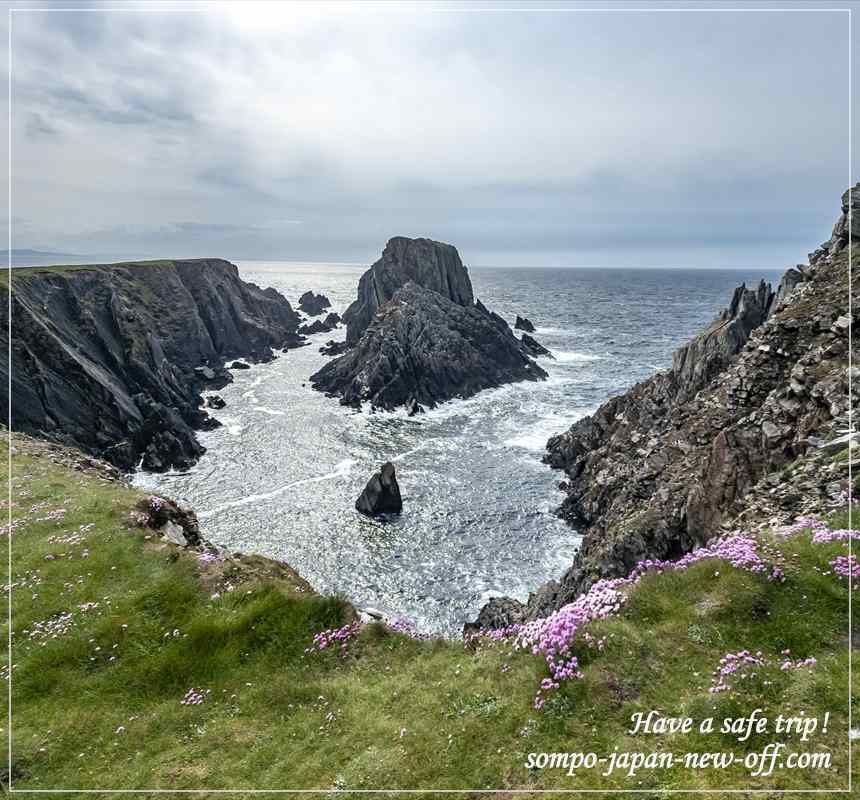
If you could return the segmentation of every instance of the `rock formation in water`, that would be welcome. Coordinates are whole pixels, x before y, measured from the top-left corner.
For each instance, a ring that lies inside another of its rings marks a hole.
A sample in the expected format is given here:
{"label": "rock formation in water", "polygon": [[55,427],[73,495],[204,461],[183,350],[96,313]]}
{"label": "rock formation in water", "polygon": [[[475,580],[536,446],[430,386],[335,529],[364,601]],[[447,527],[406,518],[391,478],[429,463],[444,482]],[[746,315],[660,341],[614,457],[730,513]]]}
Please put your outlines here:
{"label": "rock formation in water", "polygon": [[[767,285],[736,290],[728,308],[712,325],[675,353],[672,368],[633,387],[548,442],[545,462],[566,472],[566,497],[559,514],[583,534],[582,547],[565,576],[540,588],[525,605],[507,598],[493,599],[480,613],[477,626],[497,627],[544,615],[573,600],[599,578],[626,575],[639,560],[675,558],[735,526],[782,524],[811,508],[824,509],[838,505],[846,484],[841,464],[820,455],[819,446],[838,439],[847,425],[849,328],[848,297],[848,240],[860,241],[857,221],[849,232],[847,191],[842,200],[842,213],[830,240],[809,256],[809,264],[787,272],[775,294]],[[860,184],[852,190],[854,220],[860,219]],[[781,473],[790,464],[791,478]]]}
{"label": "rock formation in water", "polygon": [[457,397],[468,397],[484,389],[515,381],[545,379],[546,373],[529,357],[504,320],[473,300],[471,281],[454,247],[429,240],[398,237],[390,240],[381,257],[360,279],[357,299],[344,314],[350,350],[311,376],[313,387],[356,407],[365,402],[387,410],[414,402],[429,406]]}
{"label": "rock formation in water", "polygon": [[341,321],[340,317],[335,313],[331,313],[326,316],[325,320],[315,320],[311,323],[301,325],[298,329],[298,333],[304,335],[311,335],[326,332],[330,332],[338,327]]}
{"label": "rock formation in water", "polygon": [[310,316],[316,316],[322,314],[325,309],[330,308],[331,304],[328,298],[322,294],[316,294],[312,291],[308,291],[300,296],[298,306],[301,311]]}
{"label": "rock formation in water", "polygon": [[[76,447],[130,471],[140,462],[145,469],[188,468],[204,452],[193,431],[208,424],[199,392],[202,387],[220,388],[232,379],[223,367],[226,358],[244,357],[255,362],[272,358],[272,347],[296,346],[302,341],[296,332],[299,318],[285,298],[272,288],[264,290],[240,279],[235,265],[217,258],[14,270],[12,276],[12,428]],[[10,365],[4,363],[0,375],[0,413],[6,416],[9,406],[7,383]],[[0,311],[0,347],[6,348],[7,308],[4,302]]]}
{"label": "rock formation in water", "polygon": [[357,343],[371,322],[378,308],[391,300],[395,293],[410,281],[439,294],[457,305],[469,307],[474,303],[471,281],[455,247],[424,238],[412,239],[404,237],[394,237],[386,244],[381,257],[361,277],[358,288],[358,297],[344,313],[343,319],[347,326],[347,342],[353,345]]}
{"label": "rock formation in water", "polygon": [[522,352],[510,329],[500,331],[491,317],[472,306],[461,306],[410,281],[380,308],[373,322],[355,346],[344,355],[326,365],[311,377],[313,387],[340,398],[342,403],[357,406],[368,401],[372,406],[390,410],[415,400],[420,404],[432,407],[440,402],[456,397],[468,397],[484,389],[522,380],[541,380],[547,374]]}
{"label": "rock formation in water", "polygon": [[535,339],[525,332],[520,339],[522,350],[528,355],[532,357],[538,357],[545,356],[554,359],[552,352],[542,345]]}
{"label": "rock formation in water", "polygon": [[516,315],[514,328],[520,330],[530,333],[535,332],[535,327],[533,323],[527,318]]}
{"label": "rock formation in water", "polygon": [[217,410],[222,409],[226,406],[226,402],[220,395],[214,394],[206,398],[205,404],[207,408],[212,408]]}
{"label": "rock formation in water", "polygon": [[400,513],[402,509],[402,501],[399,486],[396,479],[395,468],[391,462],[386,462],[370,479],[355,504],[355,508],[361,513],[370,516],[394,513]]}

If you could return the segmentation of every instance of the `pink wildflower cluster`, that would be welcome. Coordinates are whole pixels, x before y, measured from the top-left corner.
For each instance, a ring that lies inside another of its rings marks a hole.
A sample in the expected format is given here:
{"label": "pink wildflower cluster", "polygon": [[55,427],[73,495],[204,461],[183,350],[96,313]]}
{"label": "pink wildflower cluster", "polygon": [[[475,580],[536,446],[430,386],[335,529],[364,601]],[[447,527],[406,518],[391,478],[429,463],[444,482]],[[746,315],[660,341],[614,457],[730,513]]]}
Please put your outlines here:
{"label": "pink wildflower cluster", "polygon": [[312,645],[305,649],[305,653],[318,652],[328,649],[340,648],[341,653],[345,653],[350,640],[354,639],[360,632],[364,624],[357,620],[339,628],[333,629],[328,629],[314,635]]}
{"label": "pink wildflower cluster", "polygon": [[[647,560],[639,562],[628,577],[600,580],[574,601],[547,617],[497,630],[482,630],[467,637],[467,644],[483,639],[493,642],[506,642],[545,658],[551,675],[543,680],[534,698],[534,707],[539,710],[545,703],[545,693],[559,688],[562,681],[581,677],[577,657],[570,652],[576,636],[588,623],[614,615],[620,611],[626,600],[625,588],[636,584],[648,572],[683,571],[700,562],[709,559],[721,559],[742,570],[763,576],[772,581],[785,581],[785,575],[777,563],[782,559],[779,551],[754,537],[740,531],[736,531],[695,550],[675,561],[659,560]],[[592,637],[585,642],[589,646],[595,646]],[[600,640],[597,647],[605,646],[605,640]]]}
{"label": "pink wildflower cluster", "polygon": [[848,556],[841,555],[830,561],[829,563],[835,573],[841,577],[848,578],[852,580],[860,578],[860,563],[858,563],[857,557],[852,554]]}
{"label": "pink wildflower cluster", "polygon": [[387,623],[387,627],[393,631],[405,634],[413,639],[420,640],[426,640],[430,638],[428,634],[419,632],[412,621],[404,617],[396,617]]}
{"label": "pink wildflower cluster", "polygon": [[777,532],[778,536],[789,537],[809,530],[812,534],[812,542],[818,544],[824,544],[839,541],[856,540],[860,539],[860,531],[845,529],[832,530],[826,522],[812,517],[798,517],[792,525],[782,527]]}
{"label": "pink wildflower cluster", "polygon": [[162,498],[158,496],[153,495],[149,496],[148,500],[150,508],[154,511],[160,510],[164,502]]}
{"label": "pink wildflower cluster", "polygon": [[696,549],[675,561],[647,560],[638,563],[630,577],[638,576],[650,571],[662,572],[668,569],[682,571],[699,562],[708,559],[722,559],[739,569],[756,574],[765,574],[770,581],[784,581],[785,577],[781,568],[773,562],[782,560],[778,551],[752,536],[737,530],[731,534],[712,541],[707,545]]}
{"label": "pink wildflower cluster", "polygon": [[209,694],[211,690],[199,690],[193,687],[192,686],[180,700],[180,704],[188,706],[202,704],[205,698],[205,696]]}
{"label": "pink wildflower cluster", "polygon": [[[718,668],[714,671],[711,686],[708,692],[715,694],[729,691],[733,689],[737,682],[754,679],[763,672],[778,665],[780,671],[785,672],[807,668],[812,669],[818,662],[813,656],[803,659],[792,659],[790,650],[785,649],[777,659],[768,658],[760,650],[753,654],[747,650],[743,650],[736,653],[728,653],[721,658]],[[771,682],[765,679],[763,684],[767,685]]]}
{"label": "pink wildflower cluster", "polygon": [[728,653],[721,658],[718,668],[713,672],[713,680],[709,692],[713,694],[728,691],[731,687],[728,677],[735,676],[741,679],[749,677],[755,677],[756,672],[751,672],[749,668],[763,667],[766,662],[761,651],[757,651],[755,655],[751,654],[749,650],[742,650],[737,653]]}
{"label": "pink wildflower cluster", "polygon": [[206,565],[223,562],[225,560],[223,556],[216,553],[205,552],[197,554],[197,559],[199,563]]}

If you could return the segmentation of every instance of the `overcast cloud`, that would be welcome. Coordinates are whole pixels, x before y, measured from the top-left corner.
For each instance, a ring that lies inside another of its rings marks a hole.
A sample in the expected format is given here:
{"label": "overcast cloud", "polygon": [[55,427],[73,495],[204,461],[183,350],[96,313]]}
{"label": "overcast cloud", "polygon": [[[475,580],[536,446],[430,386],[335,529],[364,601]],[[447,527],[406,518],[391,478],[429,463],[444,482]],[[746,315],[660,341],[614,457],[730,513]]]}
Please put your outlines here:
{"label": "overcast cloud", "polygon": [[15,10],[13,22],[13,247],[129,257],[190,256],[369,262],[391,235],[423,235],[452,242],[470,264],[619,266],[786,267],[827,237],[848,179],[847,13],[821,10],[807,13],[681,12],[522,10],[457,6],[278,5],[241,3],[208,7],[78,12]]}

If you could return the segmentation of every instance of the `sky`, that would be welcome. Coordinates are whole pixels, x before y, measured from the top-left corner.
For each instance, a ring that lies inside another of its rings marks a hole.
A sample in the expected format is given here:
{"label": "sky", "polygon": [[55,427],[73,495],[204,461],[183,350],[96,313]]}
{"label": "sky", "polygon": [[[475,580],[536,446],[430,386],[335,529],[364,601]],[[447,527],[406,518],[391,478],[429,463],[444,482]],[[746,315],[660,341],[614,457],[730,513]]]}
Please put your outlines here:
{"label": "sky", "polygon": [[530,266],[784,268],[798,262],[829,236],[849,174],[848,13],[854,3],[692,4],[652,3],[659,13],[633,3],[220,3],[76,4],[77,12],[18,2],[11,14],[12,247],[127,258],[192,257],[370,263],[392,235],[425,236],[453,243],[471,265]]}

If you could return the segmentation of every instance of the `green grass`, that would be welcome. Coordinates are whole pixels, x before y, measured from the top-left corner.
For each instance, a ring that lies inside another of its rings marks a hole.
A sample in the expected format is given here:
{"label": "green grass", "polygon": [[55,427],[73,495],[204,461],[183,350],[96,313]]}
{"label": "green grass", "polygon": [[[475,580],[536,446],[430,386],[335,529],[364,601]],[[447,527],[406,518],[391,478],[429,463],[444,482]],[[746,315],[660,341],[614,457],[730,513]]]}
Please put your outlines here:
{"label": "green grass", "polygon": [[[13,783],[18,789],[489,788],[516,791],[531,788],[646,789],[642,797],[663,797],[664,788],[700,788],[716,799],[726,787],[823,788],[847,786],[847,589],[825,570],[841,546],[813,545],[805,534],[780,543],[789,577],[782,585],[711,560],[684,572],[648,576],[631,592],[623,613],[590,626],[588,632],[606,642],[602,651],[577,642],[584,678],[565,684],[539,713],[532,708],[533,693],[547,668],[539,658],[501,646],[466,650],[461,642],[416,641],[376,624],[367,626],[346,653],[304,653],[315,632],[350,621],[352,610],[342,599],[317,596],[288,570],[268,569],[262,558],[217,571],[130,522],[129,514],[140,497],[136,491],[53,462],[45,445],[18,438],[12,473],[13,516],[22,522],[13,533]],[[752,752],[778,736],[757,736],[742,744],[729,735],[628,736],[631,713],[656,709],[673,716],[737,717],[759,707],[767,713],[831,714],[829,730],[799,749],[831,751],[830,771],[784,771],[767,779],[751,779],[740,765],[724,770],[644,770],[633,777],[588,769],[570,778],[563,770],[528,770],[528,753],[659,749]],[[814,670],[778,671],[731,694],[709,695],[710,676],[723,654],[745,648],[819,659]],[[23,632],[71,610],[75,624],[55,639],[31,639]],[[203,704],[187,707],[178,702],[190,687],[209,691]],[[76,544],[48,540],[72,533],[86,537]],[[61,519],[43,519],[56,508],[67,509]]]}

